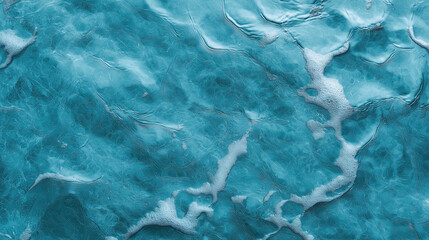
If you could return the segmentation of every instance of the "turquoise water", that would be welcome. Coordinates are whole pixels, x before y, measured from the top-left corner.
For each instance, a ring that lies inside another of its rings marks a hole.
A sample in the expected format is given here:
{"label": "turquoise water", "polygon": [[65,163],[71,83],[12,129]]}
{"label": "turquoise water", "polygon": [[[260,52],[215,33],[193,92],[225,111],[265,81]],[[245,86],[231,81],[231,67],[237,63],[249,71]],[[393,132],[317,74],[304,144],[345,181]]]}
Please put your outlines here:
{"label": "turquoise water", "polygon": [[428,87],[429,19],[429,2],[401,0],[300,0],[204,1],[48,0],[44,1],[6,0],[0,13],[0,159],[0,239],[89,239],[340,239],[429,239],[429,91]]}

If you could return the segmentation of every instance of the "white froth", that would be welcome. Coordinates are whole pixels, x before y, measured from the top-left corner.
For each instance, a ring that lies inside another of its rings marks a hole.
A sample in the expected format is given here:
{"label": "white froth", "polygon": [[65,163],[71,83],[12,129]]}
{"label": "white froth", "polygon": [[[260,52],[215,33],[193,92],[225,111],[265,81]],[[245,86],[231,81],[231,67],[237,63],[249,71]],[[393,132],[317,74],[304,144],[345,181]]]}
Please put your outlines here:
{"label": "white froth", "polygon": [[182,148],[183,150],[187,150],[187,146],[185,142],[182,142]]}
{"label": "white froth", "polygon": [[172,192],[171,196],[174,198],[182,191],[180,190],[176,190]]}
{"label": "white froth", "polygon": [[261,120],[263,117],[264,119],[264,115],[257,113],[257,112],[245,110],[246,117],[250,120],[252,124],[254,124]]}
{"label": "white froth", "polygon": [[119,240],[115,237],[111,236],[107,236],[106,238],[105,236],[105,240]]}
{"label": "white froth", "polygon": [[324,137],[325,134],[323,124],[322,124],[319,122],[313,120],[309,120],[307,123],[307,127],[311,130],[313,134],[313,138],[316,140],[317,140]]}
{"label": "white froth", "polygon": [[0,236],[3,237],[10,239],[12,239],[12,237],[8,234],[0,233]]}
{"label": "white froth", "polygon": [[217,202],[217,198],[218,193],[224,189],[226,185],[226,181],[228,176],[238,157],[243,154],[247,153],[247,143],[248,131],[241,139],[232,143],[228,148],[228,154],[222,158],[218,162],[218,168],[216,173],[212,179],[211,183],[207,182],[203,184],[200,188],[188,188],[187,192],[194,195],[207,194],[205,195],[211,194],[213,198],[213,203]]}
{"label": "white froth", "polygon": [[[277,226],[279,230],[283,227],[287,227],[291,229],[294,232],[299,235],[305,240],[314,240],[314,237],[310,234],[302,229],[301,222],[300,217],[301,219],[301,215],[295,218],[293,222],[291,223],[286,219],[282,217],[282,211],[281,207],[289,200],[281,200],[275,207],[275,214],[264,220],[271,222]],[[278,231],[264,235],[266,236],[262,239],[267,240],[270,236]]]}
{"label": "white froth", "polygon": [[263,203],[267,202],[276,191],[272,190],[270,191],[266,194],[266,195],[263,200]]}
{"label": "white froth", "polygon": [[429,43],[425,41],[417,39],[414,34],[414,31],[413,26],[410,26],[408,30],[410,37],[416,44],[423,48],[424,48],[429,51]]}
{"label": "white froth", "polygon": [[[327,110],[330,114],[330,120],[323,125],[326,127],[330,127],[334,128],[337,138],[341,138],[341,122],[352,114],[353,110],[345,96],[343,88],[337,79],[324,77],[324,71],[327,65],[331,62],[333,57],[345,53],[349,47],[349,43],[347,42],[339,49],[327,54],[323,55],[316,53],[309,49],[304,49],[304,57],[306,61],[306,69],[312,79],[311,83],[305,87],[298,90],[298,95],[304,97],[305,101],[319,106]],[[316,89],[318,93],[316,96],[312,96],[307,93],[305,89]]]}
{"label": "white froth", "polygon": [[231,200],[233,203],[242,204],[246,199],[247,201],[248,196],[241,195],[237,195],[232,197],[231,196]]}
{"label": "white froth", "polygon": [[[346,142],[342,136],[341,131],[341,122],[346,118],[352,114],[353,110],[345,96],[342,86],[337,79],[327,78],[323,75],[326,67],[331,61],[334,56],[345,53],[349,46],[348,42],[339,49],[325,55],[318,54],[308,49],[304,49],[304,57],[306,61],[306,68],[313,81],[307,86],[299,90],[299,94],[304,97],[306,101],[324,108],[330,112],[330,120],[323,125],[310,119],[307,125],[313,132],[313,136],[315,139],[323,137],[321,130],[323,126],[332,127],[335,131],[336,138],[340,141],[342,146],[340,154],[335,163],[342,171],[342,175],[338,176],[326,184],[315,188],[310,195],[300,197],[292,195],[291,200],[302,205],[305,211],[320,202],[327,202],[339,197],[348,190],[356,177],[358,163],[355,156],[359,148]],[[328,191],[334,193],[335,191],[349,184],[349,188],[333,196],[327,196]],[[318,96],[310,96],[304,90],[308,88],[313,88],[318,90]]]}
{"label": "white froth", "polygon": [[94,179],[90,179],[77,175],[65,176],[60,174],[54,173],[43,173],[45,174],[40,174],[36,179],[33,184],[28,190],[29,191],[33,189],[35,187],[42,181],[48,179],[52,179],[62,181],[72,182],[88,184],[96,181],[101,178]]}
{"label": "white froth", "polygon": [[342,143],[342,147],[340,151],[339,157],[337,159],[335,163],[336,166],[340,167],[344,176],[352,181],[356,178],[356,174],[358,167],[358,163],[355,157],[357,153],[360,148],[359,146],[356,146],[346,142],[346,141],[342,140],[341,143]]}
{"label": "white froth", "polygon": [[[191,203],[186,214],[183,218],[178,218],[175,203],[175,198],[182,190],[177,190],[172,193],[172,197],[158,202],[158,207],[151,212],[147,213],[144,218],[140,219],[138,223],[130,227],[123,238],[128,239],[138,232],[145,226],[151,225],[164,226],[169,226],[187,234],[194,234],[198,221],[198,217],[203,213],[210,217],[213,217],[213,209],[209,206],[200,205],[196,202]],[[205,194],[212,194],[214,204],[217,200],[217,196],[218,192],[224,189],[229,172],[239,156],[247,152],[247,139],[250,129],[241,139],[230,144],[228,148],[228,154],[218,161],[218,169],[211,184],[206,182],[203,186],[197,189],[190,188],[186,191],[194,195]],[[244,196],[237,196],[236,200],[241,200],[242,203],[248,197]]]}
{"label": "white froth", "polygon": [[33,35],[33,36],[27,39],[24,39],[17,36],[15,31],[11,30],[8,30],[0,31],[0,46],[3,46],[4,50],[8,53],[6,59],[2,65],[0,65],[0,69],[3,69],[7,67],[12,61],[14,56],[18,55],[30,45],[34,43],[36,40],[37,32],[37,28],[35,28]]}
{"label": "white froth", "polygon": [[165,200],[158,201],[158,207],[153,211],[148,213],[136,224],[130,227],[125,235],[124,234],[125,239],[128,239],[139,231],[145,226],[151,225],[164,226],[169,226],[174,228],[184,233],[189,234],[195,234],[195,228],[198,223],[198,217],[203,213],[207,214],[210,218],[213,214],[213,209],[207,206],[202,206],[195,202],[192,202],[189,207],[188,211],[183,218],[178,218],[175,203],[175,199],[176,198],[172,197]]}
{"label": "white froth", "polygon": [[19,238],[19,240],[27,240],[31,239],[31,235],[32,233],[30,227],[27,225],[26,229],[22,233]]}
{"label": "white froth", "polygon": [[[354,181],[356,177],[356,173],[358,168],[358,161],[354,158],[357,152],[358,148],[348,143],[344,142],[341,151],[340,149],[340,154],[335,163],[335,165],[340,167],[342,171],[342,175],[336,177],[328,183],[315,188],[310,195],[299,197],[296,195],[292,195],[290,200],[297,203],[301,204],[306,211],[308,209],[320,202],[328,202],[341,196],[348,191]],[[327,196],[327,193],[333,193],[342,187],[348,185],[349,187],[340,192],[335,195],[331,196]]]}
{"label": "white froth", "polygon": [[[313,236],[302,230],[301,223],[301,214],[290,224],[287,219],[282,217],[282,207],[287,201],[291,201],[302,205],[304,212],[318,203],[331,201],[341,196],[351,188],[356,177],[358,167],[358,163],[355,157],[360,147],[347,143],[343,137],[341,131],[341,122],[352,114],[353,110],[345,96],[343,88],[337,79],[324,77],[324,72],[327,65],[332,61],[333,57],[345,53],[349,47],[348,41],[339,49],[324,55],[316,53],[309,49],[303,49],[304,57],[306,61],[306,69],[313,81],[305,87],[298,90],[298,94],[304,98],[306,102],[319,106],[327,110],[330,115],[330,120],[322,124],[313,120],[307,121],[307,126],[313,133],[313,139],[318,139],[324,137],[324,127],[330,127],[334,129],[336,138],[341,143],[341,147],[340,153],[334,164],[342,170],[342,175],[336,177],[326,184],[316,187],[309,195],[299,196],[292,194],[289,200],[283,200],[278,203],[275,208],[275,214],[270,216],[267,220],[275,224],[278,228],[287,227],[305,239],[314,239]],[[316,96],[310,96],[305,89],[316,89],[318,93]],[[265,235],[266,239],[276,232]],[[346,187],[345,190],[340,188]],[[328,197],[327,193],[331,193]]]}

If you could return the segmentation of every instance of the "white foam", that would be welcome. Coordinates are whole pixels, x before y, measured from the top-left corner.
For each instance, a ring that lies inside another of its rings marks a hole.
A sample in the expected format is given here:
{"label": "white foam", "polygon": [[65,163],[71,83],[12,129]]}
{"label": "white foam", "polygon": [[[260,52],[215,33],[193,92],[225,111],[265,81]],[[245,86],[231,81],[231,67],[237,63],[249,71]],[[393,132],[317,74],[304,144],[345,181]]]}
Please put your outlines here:
{"label": "white foam", "polygon": [[423,48],[424,48],[429,51],[429,43],[425,41],[417,39],[414,34],[414,31],[413,26],[410,26],[408,30],[410,37],[416,44]]}
{"label": "white foam", "polygon": [[[313,190],[310,195],[299,197],[293,194],[290,200],[302,204],[305,211],[319,202],[328,202],[342,195],[347,189],[333,196],[327,196],[327,192],[334,192],[342,187],[353,183],[356,176],[358,165],[355,156],[359,148],[346,142],[342,136],[341,131],[341,122],[346,118],[352,114],[353,110],[345,96],[342,86],[337,79],[327,78],[323,75],[326,67],[331,61],[334,56],[345,53],[349,46],[348,42],[339,49],[325,55],[318,54],[308,49],[304,49],[304,57],[306,61],[306,68],[312,79],[312,81],[309,85],[298,91],[300,95],[304,97],[306,101],[326,109],[330,114],[330,120],[323,125],[314,121],[309,121],[307,125],[310,129],[313,129],[313,137],[316,139],[324,136],[320,133],[322,127],[332,127],[335,131],[336,138],[341,142],[341,147],[340,154],[335,163],[342,171],[342,175],[338,176],[326,184],[318,187]],[[310,96],[304,90],[308,88],[313,88],[318,90],[318,96]]]}
{"label": "white foam", "polygon": [[[194,234],[198,221],[198,217],[203,213],[210,217],[213,216],[213,209],[209,206],[200,205],[196,202],[191,203],[186,214],[183,218],[178,218],[175,203],[175,198],[182,190],[175,190],[170,198],[158,201],[158,207],[151,212],[147,213],[144,218],[140,219],[138,223],[130,227],[124,237],[126,239],[130,238],[144,227],[149,225],[166,226],[172,227],[187,234]],[[224,189],[229,172],[239,156],[247,152],[247,139],[250,129],[241,139],[230,144],[228,148],[228,154],[218,161],[218,169],[212,183],[204,183],[202,187],[197,189],[190,188],[186,191],[194,195],[198,195],[202,193],[207,194],[212,194],[213,198],[213,203],[215,203],[217,199],[217,193]]]}
{"label": "white foam", "polygon": [[293,222],[291,223],[286,219],[282,217],[282,211],[281,207],[289,200],[281,200],[275,207],[275,214],[271,216],[264,220],[271,222],[277,226],[278,230],[272,233],[267,234],[263,239],[265,240],[267,239],[272,235],[276,233],[283,227],[287,227],[291,229],[294,232],[299,235],[305,240],[313,240],[314,238],[312,235],[305,231],[303,231],[300,218],[301,218],[301,215],[295,218]]}
{"label": "white foam", "polygon": [[31,235],[32,233],[30,228],[27,224],[27,226],[23,233],[20,235],[19,240],[27,240],[31,239]]}
{"label": "white foam", "polygon": [[95,179],[90,179],[77,175],[65,176],[60,174],[54,173],[43,173],[45,174],[40,174],[36,179],[33,184],[28,190],[29,191],[33,189],[35,187],[42,181],[48,179],[52,179],[62,181],[72,182],[88,184],[96,181],[100,179],[100,178]]}
{"label": "white foam", "polygon": [[[130,227],[124,237],[128,239],[139,231],[145,226],[151,225],[166,226],[172,227],[187,234],[193,234],[198,223],[198,217],[203,213],[207,214],[210,218],[213,214],[213,209],[208,206],[199,205],[198,203],[194,202],[191,203],[186,214],[183,218],[178,218],[175,203],[175,198],[182,190],[177,190],[172,193],[172,197],[158,202],[158,207],[153,211],[146,214],[144,218],[140,219],[138,223]],[[203,194],[212,194],[213,198],[213,204],[217,199],[217,193],[225,187],[226,183],[226,179],[232,167],[235,163],[237,157],[247,152],[247,143],[248,131],[241,139],[232,143],[228,148],[228,154],[223,158],[218,161],[218,170],[214,176],[212,184],[208,183],[203,184],[201,188],[197,189],[189,188],[187,191],[195,195]]]}
{"label": "white foam", "polygon": [[200,188],[188,188],[187,192],[194,195],[207,194],[205,195],[211,194],[213,198],[213,203],[217,202],[217,198],[218,193],[224,189],[226,185],[226,180],[228,176],[238,157],[243,154],[247,153],[247,143],[248,131],[240,140],[236,141],[229,145],[228,150],[228,154],[222,158],[218,162],[218,168],[216,173],[212,179],[211,183],[207,182],[203,184]]}
{"label": "white foam", "polygon": [[246,199],[247,201],[248,196],[241,195],[237,195],[232,197],[231,196],[231,200],[233,203],[242,204]]}
{"label": "white foam", "polygon": [[[324,55],[316,53],[309,49],[303,49],[304,57],[306,61],[306,69],[313,81],[305,87],[298,90],[298,94],[304,98],[306,102],[317,105],[327,110],[330,114],[330,119],[323,124],[313,120],[307,121],[307,126],[313,133],[313,138],[316,140],[324,136],[323,127],[330,127],[334,129],[336,138],[341,144],[341,148],[340,153],[334,164],[342,170],[342,175],[336,177],[326,184],[316,187],[309,195],[299,196],[292,194],[290,200],[284,200],[278,203],[275,209],[275,214],[270,216],[267,220],[275,224],[278,228],[287,227],[305,239],[314,239],[313,236],[302,230],[301,225],[301,214],[291,223],[281,216],[282,212],[281,207],[288,201],[292,201],[302,205],[304,212],[318,203],[331,201],[341,196],[351,188],[355,180],[358,167],[358,163],[355,157],[360,147],[346,142],[341,133],[341,122],[353,113],[353,109],[345,96],[343,88],[337,79],[324,77],[324,71],[327,65],[331,62],[333,57],[346,52],[350,46],[347,41],[343,46],[336,50]],[[318,93],[316,96],[310,96],[305,89],[316,89]],[[267,238],[276,232],[266,235]]]}
{"label": "white foam", "polygon": [[263,203],[268,202],[266,201],[270,201],[269,200],[274,193],[276,193],[276,191],[272,190],[270,190],[266,195],[263,200]]}
{"label": "white foam", "polygon": [[182,142],[181,146],[182,144],[182,149],[186,151],[187,149],[187,144],[185,142]]}
{"label": "white foam", "polygon": [[265,117],[263,114],[260,114],[256,112],[246,110],[244,111],[246,115],[246,116],[251,122],[253,124],[257,123],[259,121]]}
{"label": "white foam", "polygon": [[0,31],[0,46],[3,46],[4,50],[8,53],[6,59],[2,65],[0,65],[0,69],[3,69],[7,67],[12,61],[14,56],[18,55],[30,45],[34,43],[36,41],[37,35],[37,28],[35,28],[33,35],[33,36],[27,39],[21,38],[17,36],[15,31],[11,30],[8,30]]}
{"label": "white foam", "polygon": [[3,237],[10,239],[12,239],[12,237],[8,234],[0,233],[0,236]]}
{"label": "white foam", "polygon": [[173,199],[174,198],[182,191],[180,190],[177,190],[173,191],[171,195],[172,195]]}
{"label": "white foam", "polygon": [[[343,146],[335,164],[340,167],[342,171],[342,175],[336,177],[332,180],[326,184],[315,188],[310,195],[299,197],[293,194],[290,200],[300,204],[304,207],[304,211],[310,208],[316,204],[320,202],[328,202],[333,200],[343,195],[352,185],[356,177],[356,173],[358,168],[358,161],[354,158],[359,148],[343,141]],[[342,187],[349,185],[349,187],[331,196],[328,196],[327,193],[333,193]]]}
{"label": "white foam", "polygon": [[151,225],[164,226],[169,226],[174,228],[184,233],[189,234],[195,234],[195,228],[198,223],[198,217],[203,213],[207,214],[210,218],[213,214],[213,209],[207,206],[202,206],[195,202],[192,202],[189,207],[188,211],[183,218],[178,218],[176,209],[175,204],[175,199],[176,198],[172,197],[165,200],[158,201],[158,206],[155,210],[151,212],[146,214],[138,223],[130,227],[125,235],[124,234],[125,239],[128,239],[139,231],[145,226]]}
{"label": "white foam", "polygon": [[309,120],[307,123],[307,127],[311,130],[313,134],[313,138],[316,140],[317,140],[324,137],[325,134],[323,124],[322,124],[319,122],[313,120]]}
{"label": "white foam", "polygon": [[[352,114],[353,110],[345,96],[342,86],[337,79],[324,77],[324,71],[327,65],[331,62],[333,57],[345,53],[349,47],[349,43],[347,42],[340,48],[330,53],[324,55],[316,53],[309,49],[304,49],[304,57],[306,61],[306,69],[312,79],[311,83],[305,87],[298,90],[298,95],[304,97],[305,101],[319,106],[327,110],[330,114],[330,120],[323,124],[324,127],[330,127],[334,128],[337,138],[341,138],[341,122],[346,118]],[[307,93],[305,89],[316,89],[318,93],[316,96],[312,96]]]}
{"label": "white foam", "polygon": [[105,236],[105,240],[119,240],[115,237],[111,236],[107,236],[106,238]]}

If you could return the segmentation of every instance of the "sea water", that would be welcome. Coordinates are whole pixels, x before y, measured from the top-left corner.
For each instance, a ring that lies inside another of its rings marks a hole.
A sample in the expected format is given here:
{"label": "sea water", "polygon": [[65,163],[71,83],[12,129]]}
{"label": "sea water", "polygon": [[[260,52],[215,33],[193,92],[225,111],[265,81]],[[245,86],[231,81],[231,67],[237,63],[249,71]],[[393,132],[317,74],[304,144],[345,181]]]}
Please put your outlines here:
{"label": "sea water", "polygon": [[43,1],[3,0],[0,20],[0,239],[41,240],[74,239],[78,240],[167,239],[429,239],[429,61],[429,2],[406,0],[213,0],[134,0],[49,0]]}

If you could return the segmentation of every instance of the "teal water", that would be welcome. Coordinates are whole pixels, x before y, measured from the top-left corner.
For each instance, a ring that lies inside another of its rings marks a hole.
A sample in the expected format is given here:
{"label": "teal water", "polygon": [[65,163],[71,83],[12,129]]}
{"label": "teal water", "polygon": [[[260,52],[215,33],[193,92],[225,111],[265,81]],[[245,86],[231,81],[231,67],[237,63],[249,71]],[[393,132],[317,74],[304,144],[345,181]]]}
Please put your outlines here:
{"label": "teal water", "polygon": [[429,2],[401,0],[260,0],[242,1],[92,0],[48,0],[42,1],[4,0],[0,15],[0,239],[77,239],[205,239],[429,239],[429,91],[428,87],[429,27]]}

